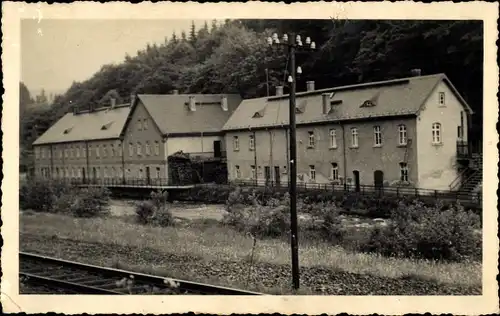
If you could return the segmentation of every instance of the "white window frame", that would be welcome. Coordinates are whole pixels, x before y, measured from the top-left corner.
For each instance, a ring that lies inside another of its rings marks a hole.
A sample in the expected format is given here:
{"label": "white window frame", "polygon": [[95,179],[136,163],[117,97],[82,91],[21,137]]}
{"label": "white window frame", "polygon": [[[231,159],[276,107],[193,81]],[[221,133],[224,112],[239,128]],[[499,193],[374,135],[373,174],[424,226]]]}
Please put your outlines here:
{"label": "white window frame", "polygon": [[134,150],[134,146],[133,143],[129,143],[128,149],[129,147],[129,156],[132,157],[133,155]]}
{"label": "white window frame", "polygon": [[335,181],[339,180],[339,171],[338,164],[336,163],[332,163],[331,166],[331,171],[330,178]]}
{"label": "white window frame", "polygon": [[155,155],[158,156],[160,151],[160,146],[158,141],[155,141]]}
{"label": "white window frame", "polygon": [[309,165],[309,175],[310,181],[315,182],[316,180],[316,170],[314,165]]}
{"label": "white window frame", "polygon": [[161,169],[160,167],[156,167],[156,178],[159,179],[161,178]]}
{"label": "white window frame", "polygon": [[336,133],[336,129],[333,129],[333,128],[329,130],[330,147],[331,148],[337,148]]}
{"label": "white window frame", "polygon": [[239,137],[237,136],[233,136],[233,151],[239,151]]}
{"label": "white window frame", "polygon": [[110,156],[113,157],[115,156],[115,149],[113,144],[110,144],[110,150],[111,148],[110,152]]}
{"label": "white window frame", "polygon": [[256,167],[255,165],[251,165],[251,179],[255,179],[257,178]]}
{"label": "white window frame", "polygon": [[96,157],[100,157],[100,145],[96,145]]}
{"label": "white window frame", "polygon": [[142,131],[142,121],[143,120],[139,119],[137,121],[137,129],[138,131]]}
{"label": "white window frame", "polygon": [[123,154],[122,148],[122,144],[120,144],[122,143],[118,144],[118,156],[122,156]]}
{"label": "white window frame", "polygon": [[150,146],[149,141],[146,141],[145,148],[145,152],[148,157],[151,153],[151,149]]}
{"label": "white window frame", "polygon": [[314,148],[315,146],[315,135],[314,131],[308,131],[308,148]]}
{"label": "white window frame", "polygon": [[137,142],[137,155],[140,156],[142,155],[142,144],[139,142]]}
{"label": "white window frame", "polygon": [[147,130],[148,128],[148,119],[144,119],[143,122],[143,130]]}
{"label": "white window frame", "polygon": [[409,181],[409,175],[408,164],[406,163],[401,163],[399,164],[400,168],[400,181],[407,182]]}
{"label": "white window frame", "polygon": [[252,151],[255,149],[255,139],[254,135],[249,135],[249,150]]}
{"label": "white window frame", "polygon": [[104,143],[103,148],[103,157],[107,157],[107,147]]}
{"label": "white window frame", "polygon": [[444,107],[442,106],[446,106],[446,97],[445,92],[439,92],[438,95],[438,100],[439,106]]}
{"label": "white window frame", "polygon": [[92,145],[89,145],[88,148],[88,157],[92,157]]}
{"label": "white window frame", "polygon": [[401,146],[407,145],[407,129],[406,125],[402,124],[401,123],[398,127],[398,141],[399,145],[403,145]]}
{"label": "white window frame", "polygon": [[236,179],[240,179],[241,177],[241,170],[239,165],[235,165],[235,177]]}
{"label": "white window frame", "polygon": [[75,149],[77,151],[75,153],[77,158],[80,158],[80,147],[77,146]]}
{"label": "white window frame", "polygon": [[378,147],[382,146],[382,135],[381,126],[377,126],[379,125],[373,127],[374,135],[374,146]]}
{"label": "white window frame", "polygon": [[351,129],[351,147],[354,148],[358,148],[359,144],[358,139],[358,128],[354,127],[352,128]]}
{"label": "white window frame", "polygon": [[432,125],[432,143],[435,144],[442,144],[442,133],[441,124],[438,122],[434,122]]}

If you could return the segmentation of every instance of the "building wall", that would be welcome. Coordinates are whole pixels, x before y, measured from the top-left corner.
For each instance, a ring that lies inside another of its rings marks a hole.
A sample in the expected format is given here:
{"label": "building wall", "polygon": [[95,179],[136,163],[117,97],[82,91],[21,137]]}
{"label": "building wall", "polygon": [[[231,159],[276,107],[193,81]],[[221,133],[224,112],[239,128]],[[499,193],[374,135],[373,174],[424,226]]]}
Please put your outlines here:
{"label": "building wall", "polygon": [[[165,143],[159,130],[143,104],[139,102],[131,116],[130,120],[126,127],[123,143],[124,149],[125,179],[146,179],[148,167],[149,171],[150,179],[156,179],[161,178],[164,182],[168,177],[168,173],[166,159],[167,155],[165,151]],[[138,143],[142,149],[138,152]],[[149,145],[149,154],[146,149],[147,145]],[[155,146],[158,146],[158,152],[155,151]]]}
{"label": "building wall", "polygon": [[213,156],[214,152],[214,141],[221,141],[221,150],[224,151],[224,140],[223,136],[200,136],[180,137],[174,136],[176,137],[169,137],[166,142],[168,147],[167,152],[170,154],[180,151],[186,153],[203,155],[208,156]]}
{"label": "building wall", "polygon": [[[426,102],[417,120],[418,148],[418,160],[422,162],[419,166],[418,175],[418,182],[420,187],[442,190],[449,190],[449,186],[454,179],[458,176],[458,166],[456,158],[456,143],[458,139],[458,135],[457,128],[460,124],[460,112],[464,111],[464,130],[467,131],[467,122],[465,112],[461,104],[449,88],[445,82],[441,82],[433,92]],[[442,140],[440,144],[433,144],[432,139],[432,125],[435,121],[441,124],[441,133]],[[445,92],[445,106],[439,104],[439,92]],[[464,140],[467,140],[467,133],[464,131]]]}
{"label": "building wall", "polygon": [[50,145],[37,145],[32,149],[34,149],[35,161],[35,176],[45,178],[50,178],[52,170],[51,157],[51,150]]}
{"label": "building wall", "polygon": [[[418,171],[416,156],[415,142],[416,136],[415,119],[398,119],[373,122],[363,122],[344,124],[334,124],[297,127],[297,165],[298,183],[315,183],[322,184],[331,183],[332,162],[337,164],[340,181],[352,180],[354,170],[358,170],[360,174],[360,183],[364,185],[374,185],[374,172],[379,169],[384,175],[384,185],[396,185],[400,178],[400,163],[405,161],[405,152],[408,146],[407,158],[409,183],[416,184]],[[249,137],[254,131],[227,132],[225,139],[227,148],[229,180],[236,180],[236,166],[239,166],[241,179],[251,179],[251,166],[257,164],[257,174],[258,180],[265,180],[265,166],[269,166],[271,170],[271,177],[274,181],[274,167],[279,165],[281,174],[280,178],[281,182],[288,182],[287,174],[283,174],[286,165],[288,171],[287,160],[287,148],[288,138],[285,129],[255,130],[255,152],[249,149]],[[399,146],[399,133],[398,128],[403,123],[407,129],[407,138],[412,140],[412,144],[405,146]],[[380,125],[382,134],[382,145],[378,147],[374,146],[374,133],[373,129],[375,125]],[[351,148],[351,127],[358,127],[358,148]],[[336,147],[330,147],[330,129],[335,129],[336,139]],[[240,145],[238,151],[233,150],[233,142],[234,136],[238,136]],[[309,131],[314,133],[314,147],[309,147]],[[314,182],[310,177],[310,166],[314,166],[316,175]],[[344,156],[343,129],[345,134],[346,147]],[[271,133],[274,139],[271,143]]]}

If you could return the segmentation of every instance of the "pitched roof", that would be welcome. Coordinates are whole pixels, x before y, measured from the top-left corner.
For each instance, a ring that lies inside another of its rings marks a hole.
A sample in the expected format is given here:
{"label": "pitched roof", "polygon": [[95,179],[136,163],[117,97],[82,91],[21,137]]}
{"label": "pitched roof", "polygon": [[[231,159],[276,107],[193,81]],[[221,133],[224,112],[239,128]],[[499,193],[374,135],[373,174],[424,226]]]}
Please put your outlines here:
{"label": "pitched roof", "polygon": [[[200,94],[154,95],[142,94],[137,97],[144,105],[151,116],[155,121],[162,134],[188,133],[211,132],[220,132],[226,122],[241,102],[241,96],[232,94],[225,95],[213,94]],[[227,99],[228,111],[223,111],[221,105],[221,97],[226,95]],[[195,98],[196,110],[192,112],[189,108],[189,102],[190,96]]]}
{"label": "pitched roof", "polygon": [[118,138],[123,128],[130,111],[130,105],[119,105],[112,109],[108,108],[97,109],[91,112],[81,112],[76,115],[72,112],[66,114],[53,125],[33,143],[34,145],[90,140],[107,139]]}
{"label": "pitched roof", "polygon": [[[444,74],[435,75],[421,76],[385,81],[338,87],[307,92],[296,93],[296,123],[299,124],[369,118],[387,116],[394,116],[416,114],[440,81],[445,80],[455,94],[469,111],[472,111]],[[234,130],[252,128],[273,127],[287,125],[289,120],[289,95],[244,100],[235,112],[224,126],[223,130]],[[328,114],[323,114],[323,105],[322,97],[326,92],[332,107]],[[266,113],[260,117],[254,113]]]}

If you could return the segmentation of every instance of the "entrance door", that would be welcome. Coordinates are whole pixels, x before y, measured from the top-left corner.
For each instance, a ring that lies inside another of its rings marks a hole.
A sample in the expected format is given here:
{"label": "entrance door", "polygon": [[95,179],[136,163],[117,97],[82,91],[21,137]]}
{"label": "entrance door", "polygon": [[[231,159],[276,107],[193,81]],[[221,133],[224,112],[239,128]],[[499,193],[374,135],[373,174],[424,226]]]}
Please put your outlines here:
{"label": "entrance door", "polygon": [[221,141],[218,140],[213,142],[214,152],[214,157],[219,158],[221,157]]}
{"label": "entrance door", "polygon": [[271,180],[271,173],[270,169],[271,170],[269,166],[265,166],[265,185],[267,186]]}
{"label": "entrance door", "polygon": [[148,185],[150,185],[151,181],[150,172],[150,168],[148,165],[146,168],[146,180]]}
{"label": "entrance door", "polygon": [[355,170],[354,169],[353,174],[355,187],[355,191],[358,192],[360,192],[360,178],[359,171]]}
{"label": "entrance door", "polygon": [[383,172],[380,170],[376,170],[374,173],[374,184],[376,189],[382,189],[383,185],[384,177]]}
{"label": "entrance door", "polygon": [[278,187],[279,187],[281,182],[280,175],[280,168],[279,166],[275,166],[274,169],[274,176],[277,188]]}

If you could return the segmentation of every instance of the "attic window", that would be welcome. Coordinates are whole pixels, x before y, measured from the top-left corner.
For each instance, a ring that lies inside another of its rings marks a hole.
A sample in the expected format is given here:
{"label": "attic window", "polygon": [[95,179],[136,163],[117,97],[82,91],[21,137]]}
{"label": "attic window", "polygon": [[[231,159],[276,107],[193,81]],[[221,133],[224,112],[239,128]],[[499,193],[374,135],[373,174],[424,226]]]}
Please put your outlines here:
{"label": "attic window", "polygon": [[253,116],[251,117],[254,118],[262,118],[264,116],[265,110],[266,109],[262,109],[259,111],[255,112]]}
{"label": "attic window", "polygon": [[63,134],[67,134],[71,131],[73,127],[71,127],[69,128],[64,130],[63,133]]}
{"label": "attic window", "polygon": [[102,125],[101,130],[105,130],[109,129],[109,128],[113,123],[114,122],[110,122],[104,125]]}
{"label": "attic window", "polygon": [[375,106],[375,103],[374,102],[370,100],[366,100],[360,107],[371,107]]}

